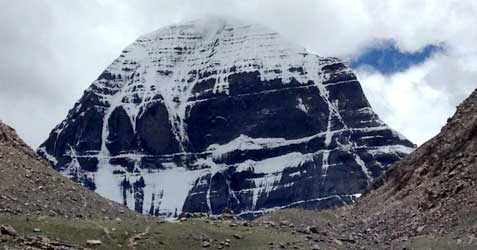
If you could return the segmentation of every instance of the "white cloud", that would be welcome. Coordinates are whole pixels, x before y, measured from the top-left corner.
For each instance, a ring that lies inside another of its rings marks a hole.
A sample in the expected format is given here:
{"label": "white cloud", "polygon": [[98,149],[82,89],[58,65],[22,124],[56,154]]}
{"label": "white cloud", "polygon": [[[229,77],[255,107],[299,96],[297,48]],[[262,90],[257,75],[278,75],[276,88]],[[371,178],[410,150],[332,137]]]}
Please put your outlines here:
{"label": "white cloud", "polygon": [[407,71],[386,76],[378,72],[363,68],[357,70],[357,74],[362,84],[365,93],[372,106],[379,116],[392,127],[405,135],[415,143],[421,144],[437,134],[446,121],[455,111],[455,106],[464,99],[466,94],[471,92],[476,87],[477,72],[465,71],[454,58],[447,55],[436,55],[424,63],[411,68]]}
{"label": "white cloud", "polygon": [[[56,0],[34,1],[18,0],[14,1],[0,0],[0,56],[3,60],[0,66],[0,118],[15,127],[30,145],[36,146],[46,138],[50,130],[65,116],[67,111],[102,70],[119,55],[120,51],[140,35],[183,19],[192,19],[208,14],[231,16],[244,20],[263,23],[273,28],[295,42],[321,55],[349,58],[381,39],[394,39],[402,50],[414,51],[430,43],[443,42],[448,46],[447,56],[434,59],[422,66],[392,77],[385,77],[367,72],[359,74],[375,109],[389,112],[381,114],[384,120],[414,140],[423,141],[413,134],[429,134],[426,138],[436,133],[453,106],[457,105],[476,86],[477,56],[477,1],[469,0],[386,0],[353,1],[297,0],[292,1],[270,0],[181,0],[173,1],[145,0],[129,1],[123,0],[69,1]],[[393,107],[396,96],[373,97],[368,87],[374,85],[374,93],[398,92],[407,94],[406,110],[410,113],[424,112],[429,107],[434,109],[423,114],[422,125],[409,131],[405,124],[417,117],[403,115],[404,111]],[[412,79],[413,84],[404,82]]]}

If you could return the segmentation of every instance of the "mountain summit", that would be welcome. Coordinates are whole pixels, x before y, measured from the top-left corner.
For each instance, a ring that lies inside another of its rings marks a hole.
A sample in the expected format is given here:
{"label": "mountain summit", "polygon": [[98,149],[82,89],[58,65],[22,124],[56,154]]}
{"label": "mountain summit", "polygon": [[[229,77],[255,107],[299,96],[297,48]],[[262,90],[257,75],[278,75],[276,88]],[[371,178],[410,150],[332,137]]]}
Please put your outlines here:
{"label": "mountain summit", "polygon": [[154,215],[170,217],[185,211],[215,214],[230,210],[245,217],[252,217],[267,211],[289,207],[324,208],[352,203],[374,178],[380,176],[387,167],[413,150],[414,145],[384,124],[373,111],[365,97],[357,79],[348,66],[339,59],[317,56],[287,41],[275,32],[265,27],[221,18],[209,18],[169,26],[140,37],[123,51],[119,57],[98,77],[69,112],[67,118],[56,127],[39,149],[39,153],[65,175],[110,199],[124,204],[137,211]]}

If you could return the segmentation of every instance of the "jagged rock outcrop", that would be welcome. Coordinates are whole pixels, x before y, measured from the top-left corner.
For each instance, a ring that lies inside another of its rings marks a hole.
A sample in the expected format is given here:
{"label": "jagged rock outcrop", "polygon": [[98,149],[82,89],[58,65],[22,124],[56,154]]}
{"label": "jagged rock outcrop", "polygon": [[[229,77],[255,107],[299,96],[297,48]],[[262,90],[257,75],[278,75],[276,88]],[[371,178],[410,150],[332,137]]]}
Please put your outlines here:
{"label": "jagged rock outcrop", "polygon": [[325,208],[352,203],[374,178],[378,177],[388,166],[413,150],[414,145],[384,124],[372,110],[356,77],[344,62],[336,58],[320,57],[284,40],[276,33],[259,25],[244,24],[238,21],[212,18],[169,26],[141,37],[125,49],[117,59],[93,82],[62,123],[57,126],[39,149],[39,153],[51,162],[58,171],[108,198],[122,203],[140,212],[163,216],[174,216],[183,211],[217,214],[229,209],[244,217],[257,215],[265,211],[288,207]]}

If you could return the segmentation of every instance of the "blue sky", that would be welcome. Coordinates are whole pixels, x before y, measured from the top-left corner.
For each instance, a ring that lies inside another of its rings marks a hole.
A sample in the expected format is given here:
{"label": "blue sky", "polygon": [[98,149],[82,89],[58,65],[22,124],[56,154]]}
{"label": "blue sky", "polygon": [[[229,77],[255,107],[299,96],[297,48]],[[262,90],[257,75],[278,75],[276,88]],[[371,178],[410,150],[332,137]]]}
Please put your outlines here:
{"label": "blue sky", "polygon": [[403,72],[416,65],[424,62],[436,53],[441,53],[445,52],[445,46],[442,44],[438,45],[432,44],[427,45],[416,51],[411,52],[401,51],[395,42],[391,40],[387,40],[376,44],[367,49],[361,54],[355,57],[351,61],[351,67],[355,69],[362,67],[369,67],[383,74],[390,75],[399,72]]}

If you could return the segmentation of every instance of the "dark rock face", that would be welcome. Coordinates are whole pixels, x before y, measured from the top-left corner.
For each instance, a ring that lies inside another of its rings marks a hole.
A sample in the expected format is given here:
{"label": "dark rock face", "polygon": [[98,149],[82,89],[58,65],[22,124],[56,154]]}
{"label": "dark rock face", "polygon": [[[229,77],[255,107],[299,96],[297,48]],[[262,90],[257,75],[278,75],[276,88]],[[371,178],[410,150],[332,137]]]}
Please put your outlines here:
{"label": "dark rock face", "polygon": [[138,211],[160,216],[174,216],[183,211],[219,214],[228,208],[244,217],[254,217],[266,211],[288,207],[325,208],[352,203],[373,178],[377,177],[391,164],[412,151],[414,145],[385,125],[372,110],[355,76],[340,59],[319,57],[286,42],[277,34],[261,26],[215,19],[198,21],[168,27],[139,38],[131,45],[103,72],[69,113],[67,118],[53,130],[39,151],[59,171],[104,196],[124,204]]}
{"label": "dark rock face", "polygon": [[130,122],[129,117],[125,110],[120,105],[112,112],[108,120],[109,128],[109,132],[106,145],[111,155],[116,155],[120,154],[120,152],[133,150],[137,148],[137,142],[135,137],[133,128]]}

